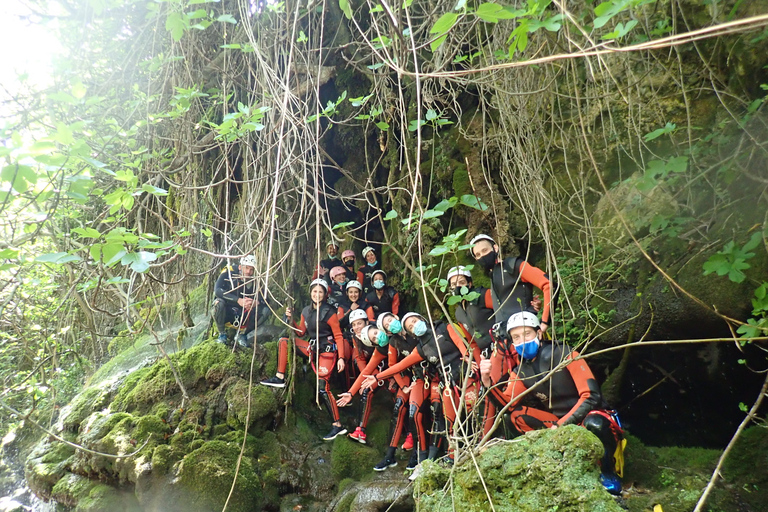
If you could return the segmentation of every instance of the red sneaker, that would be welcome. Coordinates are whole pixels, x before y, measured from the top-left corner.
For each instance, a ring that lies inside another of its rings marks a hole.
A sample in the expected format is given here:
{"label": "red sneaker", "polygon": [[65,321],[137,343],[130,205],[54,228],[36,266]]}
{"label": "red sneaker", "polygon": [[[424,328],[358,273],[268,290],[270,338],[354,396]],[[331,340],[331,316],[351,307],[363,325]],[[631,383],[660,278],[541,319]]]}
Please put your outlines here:
{"label": "red sneaker", "polygon": [[353,433],[349,434],[349,437],[363,444],[366,444],[366,440],[367,436],[362,428],[358,426]]}
{"label": "red sneaker", "polygon": [[403,451],[404,450],[410,450],[412,449],[414,445],[413,441],[413,437],[411,433],[408,433],[408,434],[405,441],[402,446]]}

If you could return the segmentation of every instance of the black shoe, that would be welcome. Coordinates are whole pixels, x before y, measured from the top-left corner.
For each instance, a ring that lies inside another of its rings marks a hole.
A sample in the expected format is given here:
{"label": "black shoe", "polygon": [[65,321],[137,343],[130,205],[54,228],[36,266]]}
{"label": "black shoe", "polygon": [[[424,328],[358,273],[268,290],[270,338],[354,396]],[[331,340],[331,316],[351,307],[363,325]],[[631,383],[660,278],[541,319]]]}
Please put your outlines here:
{"label": "black shoe", "polygon": [[419,462],[419,456],[418,458],[419,453],[418,450],[413,450],[411,454],[411,456],[408,463],[406,467],[407,470],[412,470],[416,468],[418,466]]}
{"label": "black shoe", "polygon": [[330,441],[336,438],[337,436],[347,434],[347,429],[342,426],[336,426],[334,425],[329,433],[325,435],[322,439],[326,441]]}
{"label": "black shoe", "polygon": [[274,376],[260,382],[260,384],[271,387],[280,388],[285,388],[285,379],[277,377],[278,376]]}
{"label": "black shoe", "polygon": [[389,468],[397,466],[397,462],[394,458],[386,457],[373,467],[374,471],[384,471]]}

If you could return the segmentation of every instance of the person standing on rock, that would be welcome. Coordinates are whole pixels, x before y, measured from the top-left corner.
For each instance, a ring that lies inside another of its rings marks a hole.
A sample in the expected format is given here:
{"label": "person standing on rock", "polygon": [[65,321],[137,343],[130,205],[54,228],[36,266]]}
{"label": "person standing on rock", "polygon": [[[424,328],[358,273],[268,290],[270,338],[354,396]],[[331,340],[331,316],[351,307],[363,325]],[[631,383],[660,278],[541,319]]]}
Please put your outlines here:
{"label": "person standing on rock", "polygon": [[366,295],[373,291],[372,280],[373,273],[378,270],[382,270],[381,262],[377,259],[376,251],[372,247],[368,246],[363,249],[362,254],[367,264],[360,266],[359,271],[362,275],[363,292]]}
{"label": "person standing on rock", "polygon": [[255,288],[256,280],[254,276],[256,264],[256,258],[252,255],[248,255],[241,258],[239,265],[227,266],[218,277],[214,287],[215,298],[212,305],[211,315],[218,329],[218,342],[229,346],[230,341],[227,335],[227,326],[230,325],[238,331],[235,340],[238,346],[249,349],[252,345],[247,336],[255,330],[257,315],[261,324],[265,320],[270,310],[263,297],[257,297]]}
{"label": "person standing on rock", "polygon": [[509,404],[508,413],[512,426],[520,433],[546,428],[554,428],[570,424],[582,425],[596,435],[604,445],[604,455],[601,460],[601,481],[610,493],[619,494],[621,490],[621,481],[615,469],[614,455],[621,441],[621,429],[614,417],[614,413],[605,409],[599,385],[586,362],[577,353],[558,341],[542,341],[539,319],[529,311],[512,314],[506,323],[507,337],[497,343],[505,344],[508,352],[515,351],[519,358],[518,364],[510,370],[503,386],[493,386],[491,375],[493,371],[492,359],[484,359],[480,365],[480,373],[483,386],[500,409]]}
{"label": "person standing on rock", "polygon": [[541,328],[542,334],[546,331],[551,321],[551,313],[552,301],[550,280],[547,274],[526,262],[523,258],[511,257],[501,260],[499,254],[499,247],[491,237],[485,234],[481,234],[474,237],[471,241],[470,253],[480,266],[491,273],[491,290],[496,322],[506,322],[510,315],[524,311],[537,312],[532,304],[534,300],[533,287],[539,288],[543,294],[543,309],[541,317]]}
{"label": "person standing on rock", "polygon": [[[310,296],[312,304],[302,310],[299,325],[293,324],[297,335],[302,337],[307,336],[307,340],[296,338],[295,344],[300,353],[309,358],[310,363],[318,378],[319,394],[333,422],[331,430],[323,439],[329,441],[348,432],[339,422],[339,412],[330,387],[330,378],[335,368],[339,373],[345,370],[345,346],[337,314],[337,309],[327,303],[328,285],[324,279],[315,279],[310,284]],[[276,375],[268,379],[261,381],[262,385],[279,388],[285,387],[285,376],[288,360],[288,338],[282,337],[278,344],[278,362]],[[289,324],[292,318],[292,310],[289,306],[284,313]]]}
{"label": "person standing on rock", "polygon": [[369,317],[377,318],[383,313],[393,313],[395,316],[399,314],[400,297],[398,292],[391,286],[386,285],[386,273],[382,270],[377,270],[373,272],[371,277],[373,290],[367,294],[366,300],[369,305]]}

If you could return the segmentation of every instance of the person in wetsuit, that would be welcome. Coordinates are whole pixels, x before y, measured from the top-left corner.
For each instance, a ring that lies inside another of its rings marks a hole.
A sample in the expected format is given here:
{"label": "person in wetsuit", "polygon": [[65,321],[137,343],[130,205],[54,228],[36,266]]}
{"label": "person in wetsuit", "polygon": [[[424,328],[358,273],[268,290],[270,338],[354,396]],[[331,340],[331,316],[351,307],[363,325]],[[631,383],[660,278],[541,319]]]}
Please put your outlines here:
{"label": "person in wetsuit", "polygon": [[[295,338],[295,344],[300,353],[309,358],[311,365],[319,380],[320,395],[333,421],[331,431],[322,439],[329,441],[348,432],[341,425],[335,399],[330,389],[330,378],[335,368],[339,373],[345,370],[345,346],[337,314],[337,309],[327,302],[328,284],[322,279],[315,279],[310,284],[310,295],[312,304],[302,310],[299,324],[294,326],[297,335],[308,339]],[[279,388],[285,387],[285,375],[288,359],[288,338],[282,337],[278,344],[278,362],[276,375],[268,379],[261,381],[262,385]],[[292,318],[292,308],[286,308],[285,316],[289,323]]]}
{"label": "person in wetsuit", "polygon": [[471,241],[470,253],[480,266],[491,273],[491,290],[496,322],[506,322],[511,315],[523,311],[535,312],[531,302],[534,300],[533,287],[539,288],[543,294],[543,307],[541,323],[541,331],[545,332],[551,321],[551,313],[552,301],[550,280],[547,274],[518,257],[499,258],[499,247],[489,235],[481,234],[474,237]]}
{"label": "person in wetsuit", "polygon": [[248,255],[240,259],[240,264],[225,267],[218,277],[214,287],[215,298],[212,305],[211,314],[219,333],[217,342],[227,345],[231,344],[226,332],[228,323],[238,331],[235,340],[238,346],[245,348],[251,348],[252,344],[249,340],[249,335],[255,330],[257,315],[260,324],[264,322],[270,311],[265,299],[262,295],[257,296],[255,288],[256,281],[254,277],[256,262],[254,255]]}
{"label": "person in wetsuit", "polygon": [[344,268],[341,266],[337,266],[330,270],[328,276],[330,277],[328,303],[332,305],[338,307],[339,302],[345,298],[345,288],[348,281]]}
{"label": "person in wetsuit", "polygon": [[342,252],[342,260],[343,264],[347,277],[349,281],[357,281],[362,284],[364,277],[362,272],[355,270],[356,257],[354,251],[348,249]]}
{"label": "person in wetsuit", "polygon": [[362,279],[363,291],[365,295],[373,291],[372,280],[373,272],[383,269],[381,263],[377,258],[376,251],[372,247],[368,246],[363,249],[362,254],[366,263],[358,269],[360,274],[362,274]]}
{"label": "person in wetsuit", "polygon": [[[490,389],[491,397],[499,408],[509,405],[508,412],[511,424],[520,433],[572,424],[582,425],[596,435],[604,445],[604,455],[601,460],[601,481],[609,492],[617,495],[621,490],[621,481],[615,471],[614,454],[621,436],[610,420],[610,414],[605,410],[600,388],[586,361],[579,358],[579,353],[557,341],[542,341],[539,320],[533,313],[523,312],[511,315],[507,323],[507,338],[497,343],[505,344],[507,352],[516,351],[519,362],[510,370],[504,385],[494,387],[491,378],[493,362],[487,358],[480,363],[480,374],[484,388]],[[566,366],[553,370],[564,362]]]}
{"label": "person in wetsuit", "polygon": [[323,278],[330,286],[331,280],[329,273],[335,267],[344,266],[341,260],[338,256],[339,247],[334,241],[329,241],[326,246],[328,258],[321,260],[313,275],[313,280],[317,278]]}
{"label": "person in wetsuit", "polygon": [[372,273],[372,283],[373,291],[367,294],[366,299],[369,305],[369,317],[377,318],[383,313],[392,313],[398,316],[400,301],[399,293],[391,286],[386,285],[386,273],[382,270],[377,270]]}

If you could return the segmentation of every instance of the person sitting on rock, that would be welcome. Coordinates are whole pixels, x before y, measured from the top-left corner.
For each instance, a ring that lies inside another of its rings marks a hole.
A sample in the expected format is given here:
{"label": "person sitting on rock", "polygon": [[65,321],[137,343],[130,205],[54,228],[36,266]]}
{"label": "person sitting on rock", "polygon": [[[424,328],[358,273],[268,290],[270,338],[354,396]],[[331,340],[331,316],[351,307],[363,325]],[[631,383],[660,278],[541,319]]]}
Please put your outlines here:
{"label": "person sitting on rock", "polygon": [[[358,339],[366,346],[375,348],[365,367],[360,371],[360,375],[348,392],[341,394],[337,404],[341,406],[346,406],[360,389],[364,375],[376,375],[385,367],[389,350],[389,337],[380,326],[365,326]],[[382,471],[397,465],[395,453],[401,437],[408,413],[407,403],[409,398],[408,393],[404,388],[390,385],[389,389],[395,391],[395,399],[393,412],[390,424],[389,436],[390,442],[384,457],[379,463],[374,466],[374,471]],[[363,390],[364,404],[370,407],[373,392],[385,382],[377,380],[373,387]],[[361,424],[363,436],[350,435],[362,443],[365,439],[365,427]]]}
{"label": "person sitting on rock", "polygon": [[621,481],[615,470],[614,454],[621,440],[621,429],[613,417],[614,412],[605,410],[599,385],[586,362],[579,357],[579,353],[556,341],[544,341],[540,339],[542,334],[538,318],[530,312],[520,312],[510,316],[506,325],[508,337],[500,343],[506,343],[508,352],[514,350],[519,355],[519,363],[510,371],[504,388],[491,386],[492,361],[485,358],[480,364],[480,374],[484,388],[490,389],[491,396],[499,408],[509,405],[508,412],[511,424],[520,433],[546,428],[554,428],[570,424],[582,425],[596,435],[604,445],[604,455],[601,460],[601,482],[611,494],[619,494],[621,490]]}
{"label": "person sitting on rock", "polygon": [[330,279],[329,294],[328,300],[329,304],[338,307],[338,303],[345,297],[345,288],[348,281],[344,268],[340,266],[337,266],[330,270],[329,275]]}
{"label": "person sitting on rock", "polygon": [[321,260],[313,275],[313,280],[317,278],[322,278],[326,280],[327,284],[331,285],[331,280],[329,273],[334,267],[344,267],[340,258],[339,260],[338,253],[339,247],[335,242],[329,241],[326,246],[328,258]]}
{"label": "person sitting on rock", "polygon": [[363,249],[362,254],[367,264],[361,266],[358,270],[362,275],[363,291],[365,295],[373,291],[372,282],[372,276],[375,271],[383,269],[380,260],[379,262],[374,248],[368,246]]}
{"label": "person sitting on rock", "polygon": [[347,277],[349,281],[357,281],[362,284],[364,277],[363,273],[355,270],[356,257],[354,251],[348,249],[342,252],[342,260],[343,264]]}
{"label": "person sitting on rock", "polygon": [[482,267],[491,273],[491,290],[496,322],[505,322],[513,314],[523,311],[536,312],[532,304],[534,300],[533,287],[539,288],[543,294],[543,307],[541,323],[541,332],[545,332],[551,320],[550,312],[552,307],[551,286],[550,280],[547,274],[526,262],[523,258],[513,257],[499,259],[499,247],[491,237],[483,233],[474,237],[471,241],[470,253],[478,263]]}
{"label": "person sitting on rock", "polygon": [[212,305],[211,314],[219,333],[217,341],[228,346],[230,342],[227,333],[227,327],[230,326],[238,330],[235,340],[238,346],[245,348],[253,347],[248,337],[255,330],[257,315],[260,323],[265,321],[270,312],[268,305],[261,295],[257,297],[255,288],[256,280],[254,276],[256,264],[256,259],[252,254],[242,257],[239,265],[233,265],[225,267],[218,277],[214,287],[215,293],[215,298]]}
{"label": "person sitting on rock", "polygon": [[[337,314],[337,310],[327,302],[328,284],[322,279],[315,279],[310,284],[310,296],[312,304],[304,308],[298,325],[294,324],[294,329],[298,336],[308,336],[307,340],[295,338],[295,344],[300,353],[309,358],[310,363],[318,378],[321,397],[333,422],[331,430],[323,439],[329,441],[348,432],[340,423],[338,408],[330,387],[330,378],[335,368],[339,372],[345,371],[345,346]],[[276,375],[261,382],[263,385],[280,388],[285,387],[285,375],[288,359],[288,338],[282,337],[278,344],[278,362]],[[284,313],[288,322],[292,320],[292,310],[289,306]]]}
{"label": "person sitting on rock", "polygon": [[369,317],[377,318],[383,313],[392,313],[398,316],[400,301],[399,293],[391,286],[386,285],[386,273],[382,270],[377,270],[372,273],[372,284],[373,290],[367,294],[366,299],[369,305]]}

